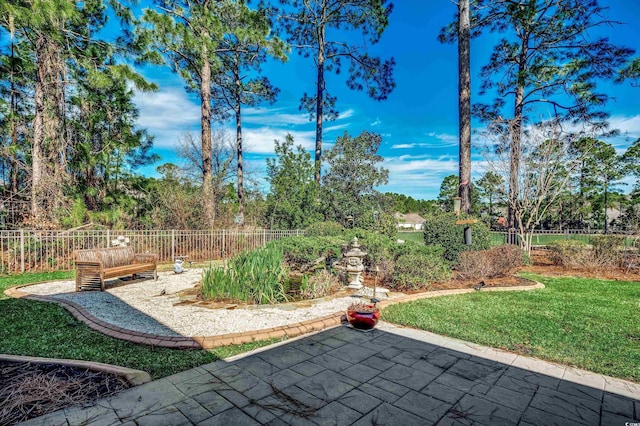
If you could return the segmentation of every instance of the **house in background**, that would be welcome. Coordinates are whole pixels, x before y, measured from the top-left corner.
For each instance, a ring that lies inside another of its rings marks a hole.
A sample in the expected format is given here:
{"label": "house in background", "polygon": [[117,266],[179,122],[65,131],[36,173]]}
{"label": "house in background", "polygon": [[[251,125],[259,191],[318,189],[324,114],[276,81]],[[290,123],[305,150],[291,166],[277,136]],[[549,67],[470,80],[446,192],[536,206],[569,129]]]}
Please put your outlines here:
{"label": "house in background", "polygon": [[394,215],[397,221],[397,228],[400,230],[422,230],[425,219],[419,215],[414,213],[401,214],[403,213],[396,212]]}

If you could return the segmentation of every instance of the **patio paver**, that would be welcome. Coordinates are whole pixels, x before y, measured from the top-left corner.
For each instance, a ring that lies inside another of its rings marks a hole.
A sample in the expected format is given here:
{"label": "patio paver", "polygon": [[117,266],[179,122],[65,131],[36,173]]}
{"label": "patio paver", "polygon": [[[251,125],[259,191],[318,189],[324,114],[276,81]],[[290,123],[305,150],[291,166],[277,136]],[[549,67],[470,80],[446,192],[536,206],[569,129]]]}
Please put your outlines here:
{"label": "patio paver", "polygon": [[93,408],[72,407],[23,423],[27,425],[61,424],[80,425],[121,424],[281,425],[461,425],[610,425],[640,422],[640,385],[424,332],[381,323],[376,330],[365,333],[342,326],[199,367],[130,389],[112,397],[100,400]]}

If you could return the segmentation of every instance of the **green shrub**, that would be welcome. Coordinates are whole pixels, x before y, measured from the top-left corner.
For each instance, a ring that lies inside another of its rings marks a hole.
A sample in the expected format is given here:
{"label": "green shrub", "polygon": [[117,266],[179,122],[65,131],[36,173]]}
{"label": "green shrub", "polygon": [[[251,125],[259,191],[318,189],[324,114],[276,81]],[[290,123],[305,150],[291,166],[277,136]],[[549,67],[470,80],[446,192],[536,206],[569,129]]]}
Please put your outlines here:
{"label": "green shrub", "polygon": [[514,245],[503,245],[486,250],[474,251],[467,251],[460,254],[456,268],[459,272],[460,278],[467,279],[478,279],[500,277],[506,276],[510,274],[517,268],[523,266],[524,262],[524,256],[521,248]]}
{"label": "green shrub", "polygon": [[395,264],[390,285],[391,288],[399,290],[408,290],[427,289],[430,283],[446,280],[451,277],[451,270],[449,264],[440,256],[433,254],[406,254],[398,257]]}
{"label": "green shrub", "polygon": [[211,267],[204,270],[201,291],[204,299],[228,299],[235,301],[262,304],[271,304],[286,301],[287,271],[282,262],[282,252],[274,248],[263,248],[237,255],[231,259],[226,267]]}
{"label": "green shrub", "polygon": [[384,212],[380,212],[375,217],[372,215],[363,215],[358,221],[358,227],[374,233],[381,234],[391,238],[395,238],[397,233],[397,219],[391,214]]}
{"label": "green shrub", "polygon": [[[358,237],[358,241],[362,249],[368,253],[364,260],[365,266],[370,268],[381,261],[383,259],[392,259],[397,245],[396,240],[381,234],[366,230],[356,229],[353,233]],[[351,245],[353,240],[352,236],[347,243]]]}
{"label": "green shrub", "polygon": [[397,244],[396,248],[394,253],[396,258],[403,255],[413,254],[438,256],[444,259],[444,248],[439,245],[427,245],[414,241],[408,241],[403,242],[403,244]]}
{"label": "green shrub", "polygon": [[342,246],[345,242],[343,238],[337,237],[307,237],[298,236],[284,238],[268,243],[267,247],[276,249],[282,252],[284,260],[290,268],[298,270],[322,257],[334,258],[342,256]]}
{"label": "green shrub", "polygon": [[[456,262],[460,253],[467,250],[479,250],[491,248],[491,237],[489,229],[484,223],[478,222],[466,225],[457,225],[456,221],[463,218],[452,213],[444,213],[442,214],[429,216],[424,223],[424,241],[426,245],[440,244],[444,249],[444,258],[449,261]],[[472,236],[472,246],[467,246],[464,242],[464,229],[467,225],[471,228]]]}
{"label": "green shrub", "polygon": [[332,221],[315,222],[305,229],[305,236],[314,237],[332,237],[343,236],[346,230],[340,223]]}

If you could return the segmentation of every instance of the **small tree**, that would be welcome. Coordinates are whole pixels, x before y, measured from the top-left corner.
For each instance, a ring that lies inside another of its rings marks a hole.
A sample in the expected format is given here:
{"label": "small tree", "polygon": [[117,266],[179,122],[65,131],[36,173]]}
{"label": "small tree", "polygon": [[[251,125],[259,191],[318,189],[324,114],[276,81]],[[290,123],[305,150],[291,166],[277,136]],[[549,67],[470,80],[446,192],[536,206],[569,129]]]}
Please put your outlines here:
{"label": "small tree", "polygon": [[454,212],[454,202],[453,204],[454,197],[458,197],[458,176],[454,175],[447,175],[443,180],[440,187],[440,191],[438,197],[438,202],[440,203],[441,209],[445,212]]}
{"label": "small tree", "polygon": [[[519,190],[518,198],[508,198],[509,208],[513,211],[521,247],[526,251],[530,252],[533,231],[545,218],[557,198],[564,190],[572,176],[572,172],[576,170],[581,163],[582,157],[591,151],[587,146],[583,152],[577,153],[571,148],[577,140],[586,136],[584,132],[570,133],[564,130],[559,120],[549,120],[528,128],[522,133],[522,146],[518,167],[517,182]],[[500,176],[506,181],[512,170],[510,153],[502,147],[511,140],[510,129],[499,124],[490,126],[487,135],[491,144],[487,158],[491,172]]]}
{"label": "small tree", "polygon": [[[223,201],[228,193],[228,186],[235,182],[235,164],[234,145],[231,134],[222,128],[218,127],[213,130],[210,156],[211,160],[211,184],[209,193],[204,193],[205,187],[201,192],[202,197],[213,200],[214,204],[213,217],[209,218],[215,222],[221,219],[220,215],[227,206]],[[204,168],[202,150],[202,144],[199,137],[191,133],[187,133],[179,139],[178,154],[184,161],[180,169],[181,174],[192,185],[196,186],[202,178]],[[229,218],[221,218],[224,220]]]}
{"label": "small tree", "polygon": [[489,205],[488,211],[488,215],[491,221],[494,213],[493,208],[494,202],[498,200],[501,195],[504,195],[504,179],[499,175],[491,171],[488,171],[474,184],[479,190],[481,196],[487,200]]}
{"label": "small tree", "polygon": [[356,137],[351,137],[346,131],[342,137],[337,138],[335,145],[326,153],[326,160],[330,168],[329,172],[324,176],[321,201],[325,214],[325,219],[339,222],[346,226],[351,226],[349,215],[356,225],[366,216],[371,217],[382,214],[384,200],[380,199],[382,195],[374,187],[387,184],[389,171],[380,166],[384,158],[376,153],[383,138],[379,135],[365,131]]}
{"label": "small tree", "polygon": [[289,133],[284,142],[275,141],[275,147],[276,159],[267,159],[267,181],[272,185],[266,199],[266,212],[265,217],[268,226],[273,229],[298,229],[303,228],[320,219],[319,213],[315,210],[318,189],[313,178],[314,167],[309,153],[304,150],[299,144],[294,151],[294,139]]}

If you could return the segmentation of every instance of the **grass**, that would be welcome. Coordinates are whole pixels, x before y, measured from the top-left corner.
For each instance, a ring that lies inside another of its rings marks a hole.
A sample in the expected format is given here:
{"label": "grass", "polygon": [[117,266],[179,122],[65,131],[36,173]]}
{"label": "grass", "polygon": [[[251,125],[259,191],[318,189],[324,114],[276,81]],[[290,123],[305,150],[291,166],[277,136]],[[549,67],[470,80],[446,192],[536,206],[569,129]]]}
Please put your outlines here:
{"label": "grass", "polygon": [[397,237],[399,239],[406,241],[414,241],[422,243],[424,242],[424,236],[423,232],[419,231],[417,232],[398,232]]}
{"label": "grass", "polygon": [[526,277],[545,283],[546,288],[542,290],[498,293],[479,292],[463,295],[421,300],[405,304],[391,306],[383,310],[384,320],[481,344],[525,354],[607,375],[640,382],[640,315],[640,284],[633,282],[624,282],[566,277],[555,278],[530,275]]}
{"label": "grass", "polygon": [[3,293],[6,289],[17,286],[22,285],[64,279],[72,279],[76,276],[74,271],[59,271],[55,272],[26,273],[11,275],[4,275],[0,276],[0,300],[6,298]]}
{"label": "grass", "polygon": [[[277,340],[260,341],[242,345],[234,345],[211,350],[179,350],[146,346],[112,338],[95,331],[73,317],[63,308],[51,303],[20,299],[5,298],[0,303],[0,352],[7,354],[72,359],[93,361],[128,367],[145,371],[155,379],[167,376],[187,369],[241,353],[276,342]],[[57,273],[33,274],[29,273],[0,278],[0,291],[13,286],[56,279],[73,278],[73,272],[61,272]]]}

